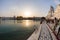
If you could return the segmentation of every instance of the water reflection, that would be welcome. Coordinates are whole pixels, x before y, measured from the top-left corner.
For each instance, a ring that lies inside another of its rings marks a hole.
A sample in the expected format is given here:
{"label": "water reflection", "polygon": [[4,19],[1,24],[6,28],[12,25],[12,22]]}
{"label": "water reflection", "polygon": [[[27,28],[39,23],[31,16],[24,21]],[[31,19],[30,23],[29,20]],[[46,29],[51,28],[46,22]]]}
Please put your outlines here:
{"label": "water reflection", "polygon": [[4,25],[8,24],[9,25],[15,25],[21,27],[33,27],[34,25],[38,25],[38,21],[28,20],[2,20],[1,19],[0,24]]}
{"label": "water reflection", "polygon": [[0,19],[0,23],[1,25],[1,21]]}
{"label": "water reflection", "polygon": [[[40,26],[39,22],[31,20],[0,20],[0,39],[4,40],[2,39],[7,40],[15,40],[16,37],[16,40],[19,39],[23,40],[27,39],[27,37],[29,37],[34,30],[34,26],[35,27],[34,25],[39,26],[37,25],[39,24]],[[26,35],[27,35],[27,36],[26,36]]]}
{"label": "water reflection", "polygon": [[17,20],[17,23],[22,23],[22,20]]}
{"label": "water reflection", "polygon": [[23,20],[22,25],[24,25],[26,27],[30,27],[35,24],[34,23],[32,20],[31,20]]}
{"label": "water reflection", "polygon": [[25,25],[28,26],[30,25],[29,19],[28,21],[27,19]]}

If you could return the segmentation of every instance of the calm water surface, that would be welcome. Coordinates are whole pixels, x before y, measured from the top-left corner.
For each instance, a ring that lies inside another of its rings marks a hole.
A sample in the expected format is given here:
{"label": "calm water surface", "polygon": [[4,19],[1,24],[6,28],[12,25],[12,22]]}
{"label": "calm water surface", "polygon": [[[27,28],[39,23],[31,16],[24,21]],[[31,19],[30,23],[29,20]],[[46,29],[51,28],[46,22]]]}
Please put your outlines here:
{"label": "calm water surface", "polygon": [[0,20],[0,40],[25,40],[33,33],[34,29],[34,27],[39,27],[40,23],[39,25],[39,21],[27,20]]}

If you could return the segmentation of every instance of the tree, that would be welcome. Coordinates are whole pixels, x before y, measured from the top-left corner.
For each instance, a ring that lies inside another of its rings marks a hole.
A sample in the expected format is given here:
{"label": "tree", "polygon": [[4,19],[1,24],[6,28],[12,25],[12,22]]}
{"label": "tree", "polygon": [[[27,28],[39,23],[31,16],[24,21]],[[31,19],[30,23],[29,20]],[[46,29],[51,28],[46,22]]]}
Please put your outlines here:
{"label": "tree", "polygon": [[24,18],[21,16],[17,16],[17,20],[20,20]]}

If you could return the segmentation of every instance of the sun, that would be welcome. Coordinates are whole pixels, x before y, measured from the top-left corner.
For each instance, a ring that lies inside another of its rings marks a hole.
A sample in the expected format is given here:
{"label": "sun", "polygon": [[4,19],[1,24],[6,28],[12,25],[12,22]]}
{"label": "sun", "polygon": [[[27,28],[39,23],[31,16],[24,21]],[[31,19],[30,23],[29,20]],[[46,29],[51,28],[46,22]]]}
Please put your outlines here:
{"label": "sun", "polygon": [[28,17],[30,17],[31,16],[31,12],[27,10],[26,9],[23,16]]}

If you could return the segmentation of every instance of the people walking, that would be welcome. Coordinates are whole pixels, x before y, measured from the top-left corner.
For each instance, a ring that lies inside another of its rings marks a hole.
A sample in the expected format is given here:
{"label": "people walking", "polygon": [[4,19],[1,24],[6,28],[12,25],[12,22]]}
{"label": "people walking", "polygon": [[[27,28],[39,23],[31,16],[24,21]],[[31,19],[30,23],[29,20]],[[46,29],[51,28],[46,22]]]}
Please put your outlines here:
{"label": "people walking", "polygon": [[60,33],[60,26],[58,30],[57,37]]}

